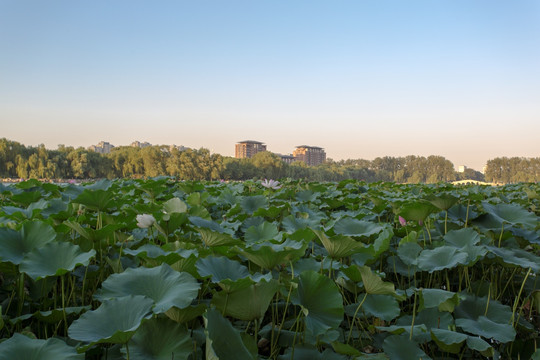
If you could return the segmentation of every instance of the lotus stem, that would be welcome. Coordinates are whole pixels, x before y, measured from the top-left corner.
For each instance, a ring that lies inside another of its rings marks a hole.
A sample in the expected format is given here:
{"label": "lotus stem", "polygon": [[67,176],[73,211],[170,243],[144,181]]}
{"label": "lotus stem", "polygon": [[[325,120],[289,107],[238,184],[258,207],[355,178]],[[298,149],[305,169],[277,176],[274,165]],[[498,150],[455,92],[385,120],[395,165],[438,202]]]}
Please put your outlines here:
{"label": "lotus stem", "polygon": [[355,311],[350,328],[347,340],[347,344],[349,343],[352,336],[352,332],[354,325],[355,320],[358,313],[358,312],[365,301],[367,297],[368,293],[366,293]]}
{"label": "lotus stem", "polygon": [[415,288],[414,294],[414,298],[413,311],[411,327],[410,331],[410,335],[409,339],[412,340],[413,335],[414,331],[414,326],[416,314],[417,293]]}
{"label": "lotus stem", "polygon": [[526,275],[522,283],[518,294],[514,302],[512,316],[511,322],[512,320],[512,326],[515,327],[516,325],[515,318],[515,314],[519,301],[520,298],[527,279],[532,269],[531,266],[528,270]]}
{"label": "lotus stem", "polygon": [[65,283],[64,276],[61,276],[61,290],[62,310],[64,323],[64,327],[65,335],[67,336],[68,331],[67,330],[67,317],[65,309]]}

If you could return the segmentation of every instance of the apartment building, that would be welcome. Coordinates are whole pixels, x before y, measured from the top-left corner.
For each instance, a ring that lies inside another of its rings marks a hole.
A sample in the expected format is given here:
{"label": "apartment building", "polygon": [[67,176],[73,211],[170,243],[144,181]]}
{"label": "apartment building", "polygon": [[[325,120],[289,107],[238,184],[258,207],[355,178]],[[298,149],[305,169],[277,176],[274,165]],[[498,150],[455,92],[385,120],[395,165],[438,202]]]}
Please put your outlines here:
{"label": "apartment building", "polygon": [[114,148],[114,145],[113,145],[108,142],[102,141],[96,145],[93,145],[88,148],[89,150],[97,152],[97,153],[106,154],[111,152],[112,148]]}
{"label": "apartment building", "polygon": [[300,145],[293,151],[293,155],[296,161],[303,161],[306,165],[311,166],[316,166],[325,162],[326,160],[326,154],[323,148],[319,147],[304,145]]}
{"label": "apartment building", "polygon": [[254,156],[257,152],[267,151],[267,148],[265,144],[261,142],[250,140],[242,141],[238,142],[235,146],[235,158],[250,158]]}

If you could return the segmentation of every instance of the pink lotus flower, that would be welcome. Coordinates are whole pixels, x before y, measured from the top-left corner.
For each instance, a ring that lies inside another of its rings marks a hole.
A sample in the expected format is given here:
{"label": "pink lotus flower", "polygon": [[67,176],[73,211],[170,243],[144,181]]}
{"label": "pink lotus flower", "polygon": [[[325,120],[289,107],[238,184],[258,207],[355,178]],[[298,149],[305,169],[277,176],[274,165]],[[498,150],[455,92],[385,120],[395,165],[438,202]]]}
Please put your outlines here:
{"label": "pink lotus flower", "polygon": [[266,188],[270,188],[276,190],[281,188],[279,181],[264,179],[266,180],[261,181],[261,185]]}
{"label": "pink lotus flower", "polygon": [[399,219],[399,223],[403,226],[406,226],[407,221],[401,216],[399,216],[398,219]]}

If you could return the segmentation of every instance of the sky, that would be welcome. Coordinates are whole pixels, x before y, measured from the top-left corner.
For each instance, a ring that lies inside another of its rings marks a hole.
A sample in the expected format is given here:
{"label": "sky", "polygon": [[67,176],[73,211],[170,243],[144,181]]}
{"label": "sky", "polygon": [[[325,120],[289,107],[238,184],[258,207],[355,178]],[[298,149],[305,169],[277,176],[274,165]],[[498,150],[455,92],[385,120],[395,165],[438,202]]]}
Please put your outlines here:
{"label": "sky", "polygon": [[271,152],[289,154],[299,145],[322,146],[330,159],[373,159],[380,156],[439,155],[459,164],[481,171],[487,160],[503,156],[540,157],[540,1],[536,0],[294,0],[189,0],[112,0],[75,1],[71,0],[0,0],[0,136],[30,146],[44,145],[53,150],[60,144],[86,147],[104,140],[120,147],[136,140],[159,144],[174,144],[197,148],[204,147],[226,156],[234,156],[234,143],[244,140],[264,141]]}

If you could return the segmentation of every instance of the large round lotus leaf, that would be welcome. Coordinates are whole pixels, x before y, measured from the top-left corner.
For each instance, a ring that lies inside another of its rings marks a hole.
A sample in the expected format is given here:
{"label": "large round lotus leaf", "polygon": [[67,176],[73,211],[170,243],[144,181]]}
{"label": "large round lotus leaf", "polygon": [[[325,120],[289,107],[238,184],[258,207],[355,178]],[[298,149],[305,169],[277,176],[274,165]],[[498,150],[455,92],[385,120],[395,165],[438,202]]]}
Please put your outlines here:
{"label": "large round lotus leaf", "polygon": [[211,282],[217,283],[225,279],[229,279],[235,281],[249,276],[249,272],[246,266],[243,265],[236,261],[223,257],[215,257],[211,256],[198,260],[196,264],[197,271],[201,277],[211,276]]}
{"label": "large round lotus leaf", "polygon": [[279,234],[278,228],[276,224],[267,222],[263,222],[263,223],[256,226],[252,226],[247,229],[245,233],[245,241],[248,243],[261,242],[259,241],[271,240],[277,237]]}
{"label": "large round lotus leaf", "polygon": [[503,324],[495,322],[484,316],[480,316],[477,320],[465,319],[456,319],[456,325],[464,330],[464,331],[490,339],[490,338],[503,343],[509,342],[515,340],[516,332],[511,324]]}
{"label": "large round lotus leaf", "polygon": [[279,288],[279,283],[273,279],[269,281],[261,281],[248,287],[228,293],[223,292],[219,292],[214,295],[212,302],[220,311],[226,315],[241,320],[249,321],[257,319],[262,319],[268,308],[270,302]]}
{"label": "large round lotus leaf", "polygon": [[440,289],[422,289],[420,293],[420,305],[419,309],[428,308],[433,308],[437,307],[441,311],[447,311],[452,312],[457,304],[459,304],[459,296],[458,294]]}
{"label": "large round lotus leaf", "polygon": [[501,223],[509,223],[513,225],[520,224],[524,225],[526,228],[530,228],[534,229],[538,225],[539,221],[539,217],[520,206],[515,204],[508,204],[500,203],[502,204],[493,205],[487,202],[482,202],[484,209],[488,214],[492,215],[495,219]]}
{"label": "large round lotus leaf", "polygon": [[364,247],[364,244],[348,236],[340,235],[334,236],[329,238],[323,231],[317,230],[313,230],[327,251],[330,257],[334,259],[338,259],[352,255],[360,249]]}
{"label": "large round lotus leaf", "polygon": [[461,300],[459,304],[456,308],[454,314],[455,318],[463,318],[475,320],[482,316],[486,316],[493,321],[503,324],[511,322],[512,316],[512,310],[509,306],[505,305],[498,301],[493,299],[489,299],[486,297],[477,297],[473,295],[465,293],[460,293]]}
{"label": "large round lotus leaf", "polygon": [[444,240],[450,245],[454,246],[458,248],[463,248],[467,246],[472,246],[477,245],[480,241],[480,235],[476,231],[471,228],[463,228],[463,229],[447,231],[449,232],[444,236]]}
{"label": "large round lotus leaf", "polygon": [[314,336],[322,335],[328,330],[338,328],[343,319],[344,312],[343,301],[341,294],[334,281],[325,276],[313,271],[305,271],[300,274],[299,278],[298,287],[291,293],[291,303],[302,306],[305,316],[305,325],[307,330]]}
{"label": "large round lotus leaf", "polygon": [[229,321],[225,318],[215,309],[208,309],[206,315],[207,345],[207,356],[213,353],[216,355],[219,360],[252,360],[257,359],[257,355],[251,353],[244,343],[237,329],[233,327]]}
{"label": "large round lotus leaf", "polygon": [[[166,318],[153,318],[142,325],[129,342],[129,352],[131,360],[156,360],[187,359],[193,350],[192,340],[186,327]],[[125,347],[122,352],[126,353]]]}
{"label": "large round lotus leaf", "polygon": [[81,350],[85,350],[95,344],[100,343],[126,343],[140,326],[143,320],[148,319],[152,317],[152,307],[154,303],[152,299],[139,295],[112,299],[104,303],[97,309],[86,313],[72,323],[68,330],[69,337],[75,340],[87,343]]}
{"label": "large round lotus leaf", "polygon": [[266,208],[268,205],[268,201],[266,197],[261,195],[257,195],[253,196],[246,196],[242,199],[240,204],[243,210],[248,214],[253,214],[257,209],[262,208]]}
{"label": "large round lotus leaf", "polygon": [[410,340],[408,335],[391,335],[384,340],[383,347],[384,352],[393,360],[416,360],[420,359],[424,360],[428,360],[432,359],[420,349],[418,345],[414,342]]}
{"label": "large round lotus leaf", "polygon": [[359,236],[368,237],[381,231],[384,227],[374,222],[371,222],[359,220],[354,218],[347,217],[341,219],[336,222],[333,228],[334,232],[338,234],[349,236]]}
{"label": "large round lotus leaf", "polygon": [[175,197],[176,198],[172,198],[167,201],[163,203],[163,207],[164,211],[168,214],[177,213],[183,213],[187,212],[188,209],[186,203],[184,202],[180,199]]}
{"label": "large round lotus leaf", "polygon": [[77,353],[76,349],[68,345],[59,339],[51,338],[47,340],[32,339],[16,332],[10,339],[0,343],[0,360],[83,360],[85,356]]}
{"label": "large round lotus leaf", "polygon": [[190,305],[197,296],[200,286],[194,277],[187,273],[180,273],[174,270],[168,264],[164,264],[154,268],[147,268],[143,267],[135,268],[130,268],[122,273],[110,275],[103,283],[102,288],[93,296],[98,300],[103,301],[108,299],[130,295],[143,295],[151,299],[155,302],[154,313],[163,313],[173,307],[184,308]]}
{"label": "large round lotus leaf", "polygon": [[202,241],[206,247],[228,246],[241,243],[238,239],[233,238],[230,234],[226,233],[222,233],[214,231],[204,228],[199,228],[196,230],[200,233]]}
{"label": "large round lotus leaf", "polygon": [[459,199],[455,196],[451,194],[447,193],[441,193],[437,194],[434,194],[430,195],[427,199],[429,202],[441,210],[447,210],[455,204]]}
{"label": "large round lotus leaf", "polygon": [[0,261],[5,261],[10,262],[16,265],[20,264],[25,255],[32,251],[35,248],[41,247],[50,242],[54,241],[56,237],[56,234],[53,228],[48,224],[38,221],[31,221],[23,223],[21,230],[19,232],[6,228],[0,228],[0,237],[3,241],[0,241]]}
{"label": "large round lotus leaf", "polygon": [[253,245],[244,249],[235,249],[235,251],[262,268],[269,270],[273,269],[278,265],[287,263],[296,260],[304,255],[308,245],[308,242],[298,242],[288,239],[280,244],[275,244],[268,242]]}
{"label": "large round lotus leaf", "polygon": [[320,220],[318,219],[295,217],[293,215],[289,215],[282,220],[281,225],[289,235],[299,230],[308,228],[313,229],[320,229]]}
{"label": "large round lotus leaf", "polygon": [[532,253],[526,251],[521,249],[503,248],[499,248],[491,246],[487,248],[493,253],[499,257],[505,264],[515,265],[526,269],[531,268],[533,272],[538,273],[540,272],[540,258]]}
{"label": "large round lotus leaf", "polygon": [[[364,303],[362,304],[361,311],[356,315],[359,317],[364,317],[362,316],[379,318],[386,321],[390,321],[398,317],[401,312],[398,302],[393,296],[385,295],[374,295],[368,294],[365,299]],[[353,316],[359,306],[359,302],[346,306],[346,312],[348,316]],[[359,294],[356,298],[362,299],[365,294]]]}
{"label": "large round lotus leaf", "polygon": [[88,252],[83,252],[79,246],[66,242],[51,242],[40,248],[36,248],[31,252],[25,256],[20,265],[20,271],[26,274],[36,280],[50,276],[60,276],[72,270],[79,265],[88,265],[90,260],[97,253],[93,249]]}
{"label": "large round lotus leaf", "polygon": [[448,246],[443,246],[433,249],[426,249],[421,252],[418,258],[418,265],[421,269],[432,273],[432,272],[455,267],[459,264],[467,264],[468,255],[465,253],[460,251],[454,247]]}
{"label": "large round lotus leaf", "polygon": [[415,202],[407,203],[403,205],[398,214],[404,218],[409,221],[423,221],[431,214],[439,211],[439,209],[429,202],[421,200]]}
{"label": "large round lotus leaf", "polygon": [[[478,351],[483,355],[487,357],[493,357],[494,353],[494,350],[492,346],[488,343],[479,337],[468,336],[467,341],[466,340],[467,345],[470,349]],[[535,358],[531,358],[531,360],[533,359]]]}
{"label": "large round lotus leaf", "polygon": [[463,343],[468,339],[468,335],[461,333],[444,329],[439,329],[431,328],[431,337],[443,351],[452,353],[456,354],[459,353]]}
{"label": "large round lotus leaf", "polygon": [[113,191],[108,191],[101,189],[93,190],[86,188],[79,196],[71,202],[84,205],[88,208],[94,210],[100,211],[104,211],[116,205],[113,201],[114,193]]}
{"label": "large round lotus leaf", "polygon": [[390,282],[385,282],[367,266],[363,266],[358,268],[361,275],[362,280],[366,293],[370,294],[387,295],[391,295],[396,294],[394,284]]}

